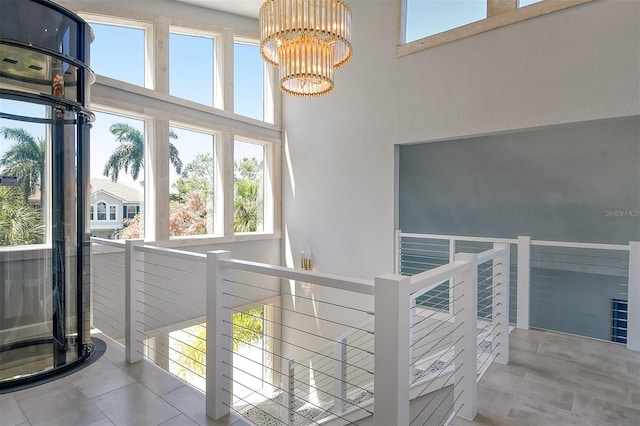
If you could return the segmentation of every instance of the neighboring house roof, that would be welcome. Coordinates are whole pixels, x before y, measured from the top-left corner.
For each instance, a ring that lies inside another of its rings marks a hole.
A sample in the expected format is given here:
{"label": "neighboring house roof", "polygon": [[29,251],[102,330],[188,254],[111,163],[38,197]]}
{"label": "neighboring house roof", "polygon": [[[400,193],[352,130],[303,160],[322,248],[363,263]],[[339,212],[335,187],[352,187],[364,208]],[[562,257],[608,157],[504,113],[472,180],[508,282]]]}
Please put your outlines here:
{"label": "neighboring house roof", "polygon": [[92,196],[99,192],[103,192],[111,196],[120,200],[124,203],[142,203],[144,200],[144,194],[142,190],[118,182],[114,182],[109,179],[97,178],[91,178],[90,183],[91,188],[90,191]]}

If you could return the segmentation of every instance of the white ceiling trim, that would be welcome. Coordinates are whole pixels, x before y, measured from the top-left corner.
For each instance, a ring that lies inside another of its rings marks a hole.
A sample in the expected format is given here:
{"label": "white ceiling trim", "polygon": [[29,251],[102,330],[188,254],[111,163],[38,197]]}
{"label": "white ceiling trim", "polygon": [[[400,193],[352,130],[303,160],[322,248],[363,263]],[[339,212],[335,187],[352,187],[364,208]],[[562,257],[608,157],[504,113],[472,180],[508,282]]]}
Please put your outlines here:
{"label": "white ceiling trim", "polygon": [[264,0],[175,0],[173,1],[185,3],[229,13],[256,19],[258,18],[259,10]]}

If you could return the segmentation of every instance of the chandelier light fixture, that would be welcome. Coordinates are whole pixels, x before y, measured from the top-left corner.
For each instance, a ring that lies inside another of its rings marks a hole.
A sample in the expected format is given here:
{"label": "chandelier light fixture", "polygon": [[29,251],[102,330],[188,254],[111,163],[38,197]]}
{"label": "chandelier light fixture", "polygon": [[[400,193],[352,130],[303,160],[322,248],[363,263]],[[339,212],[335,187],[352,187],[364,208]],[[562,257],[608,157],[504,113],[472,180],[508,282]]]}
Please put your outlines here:
{"label": "chandelier light fixture", "polygon": [[261,36],[261,55],[266,61],[279,69],[280,87],[283,92],[296,96],[309,97],[324,95],[330,92],[334,86],[333,71],[347,63],[352,56],[351,37],[351,10],[343,0],[267,0],[262,4],[259,15]]}

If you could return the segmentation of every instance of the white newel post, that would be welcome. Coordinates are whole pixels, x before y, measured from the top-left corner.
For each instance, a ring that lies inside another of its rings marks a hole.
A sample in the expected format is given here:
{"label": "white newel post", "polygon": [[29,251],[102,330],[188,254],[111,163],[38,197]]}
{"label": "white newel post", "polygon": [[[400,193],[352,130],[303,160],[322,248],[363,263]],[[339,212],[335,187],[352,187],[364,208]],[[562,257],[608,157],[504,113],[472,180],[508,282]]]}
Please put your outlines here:
{"label": "white newel post", "polygon": [[333,412],[336,414],[341,414],[344,410],[344,402],[346,401],[347,393],[347,338],[342,339],[334,344],[334,405]]}
{"label": "white newel post", "polygon": [[139,291],[142,281],[142,276],[143,271],[139,271],[143,264],[138,264],[137,259],[141,258],[145,255],[136,252],[135,247],[143,244],[143,240],[126,240],[125,243],[125,359],[127,363],[133,363],[143,359],[143,339],[142,326],[141,322],[144,305],[137,300],[144,296]]}
{"label": "white newel post", "polygon": [[510,244],[493,244],[494,249],[504,249],[504,254],[494,259],[493,263],[492,308],[492,346],[497,349],[495,353],[495,361],[502,364],[507,364],[509,360],[509,304],[510,300],[509,296],[510,284]]}
{"label": "white newel post", "polygon": [[517,273],[517,328],[524,329],[529,329],[530,321],[530,244],[531,238],[528,236],[518,236],[518,252],[517,256],[518,260]]}
{"label": "white newel post", "polygon": [[628,295],[627,316],[627,348],[636,351],[640,351],[640,242],[630,242],[629,249]]}
{"label": "white newel post", "polygon": [[231,387],[232,367],[231,351],[232,317],[230,310],[224,306],[223,294],[227,285],[225,281],[226,272],[220,265],[220,260],[231,260],[231,252],[225,251],[207,251],[206,268],[206,315],[207,329],[206,352],[206,415],[214,420],[218,420],[228,414],[231,401]]}
{"label": "white newel post", "polygon": [[374,426],[385,426],[394,425],[401,426],[409,424],[409,288],[410,278],[389,274],[385,274],[375,278],[375,342],[374,346],[375,356],[374,387]]}
{"label": "white newel post", "polygon": [[454,336],[455,347],[454,376],[454,412],[465,419],[473,420],[477,412],[477,320],[477,285],[478,277],[477,254],[460,253],[455,255],[455,262],[461,261],[469,263],[469,267],[464,269],[462,273],[458,274],[456,281],[457,285],[455,290],[456,298],[454,302],[455,327]]}

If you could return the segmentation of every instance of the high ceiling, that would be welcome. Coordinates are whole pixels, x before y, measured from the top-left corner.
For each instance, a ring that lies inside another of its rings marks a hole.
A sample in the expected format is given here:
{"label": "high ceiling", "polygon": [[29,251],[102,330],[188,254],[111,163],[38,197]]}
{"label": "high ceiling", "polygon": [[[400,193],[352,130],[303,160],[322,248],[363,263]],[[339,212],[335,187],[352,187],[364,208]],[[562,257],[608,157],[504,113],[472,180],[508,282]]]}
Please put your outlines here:
{"label": "high ceiling", "polygon": [[248,17],[257,19],[259,10],[264,0],[174,0],[176,1],[213,9]]}

